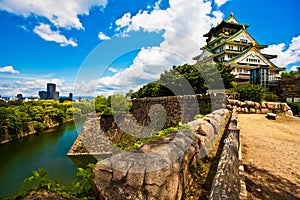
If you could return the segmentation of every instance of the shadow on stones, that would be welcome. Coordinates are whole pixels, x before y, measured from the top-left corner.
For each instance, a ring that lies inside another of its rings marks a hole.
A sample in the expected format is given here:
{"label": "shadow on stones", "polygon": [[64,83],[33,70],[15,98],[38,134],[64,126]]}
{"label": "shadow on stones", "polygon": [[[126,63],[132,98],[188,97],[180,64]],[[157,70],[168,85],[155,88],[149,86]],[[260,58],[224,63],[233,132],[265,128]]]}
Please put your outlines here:
{"label": "shadow on stones", "polygon": [[211,158],[210,158],[207,156],[204,158],[203,159],[212,159],[211,161],[211,165],[207,176],[205,182],[204,181],[203,188],[207,191],[203,193],[199,196],[199,200],[206,200],[210,194],[210,192],[214,178],[216,174],[218,166],[220,160],[224,145],[224,141],[228,136],[228,130],[231,119],[232,118],[230,118],[225,128],[225,131],[219,143],[217,151],[215,156]]}
{"label": "shadow on stones", "polygon": [[274,175],[267,171],[263,169],[256,168],[255,166],[244,165],[245,171],[245,178],[246,186],[248,193],[248,200],[255,199],[261,199],[284,200],[299,200],[300,198],[299,194],[300,186],[282,177]]}

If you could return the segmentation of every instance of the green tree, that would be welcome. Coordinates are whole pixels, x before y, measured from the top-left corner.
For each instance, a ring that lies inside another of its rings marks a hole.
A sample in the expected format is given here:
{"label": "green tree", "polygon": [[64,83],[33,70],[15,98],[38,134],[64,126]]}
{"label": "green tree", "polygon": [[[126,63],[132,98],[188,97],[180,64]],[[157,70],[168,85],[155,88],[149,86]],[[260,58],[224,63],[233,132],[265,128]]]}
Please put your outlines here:
{"label": "green tree", "polygon": [[129,112],[129,103],[124,95],[119,94],[115,94],[108,97],[108,102],[110,102],[110,108],[113,114],[128,114]]}
{"label": "green tree", "polygon": [[300,75],[299,71],[295,71],[293,70],[289,72],[283,72],[281,73],[281,77],[282,79],[289,78],[300,77]]}
{"label": "green tree", "polygon": [[[175,95],[172,91],[175,91],[176,95],[181,95],[196,94],[206,93],[208,89],[224,89],[221,84],[224,84],[225,90],[234,86],[234,75],[231,74],[232,68],[226,66],[222,64],[212,65],[191,65],[185,64],[181,66],[175,66],[171,69],[162,73],[157,81],[149,83],[141,88],[140,90],[132,94],[132,98],[150,97],[165,96],[170,96]],[[191,87],[193,91],[187,89]],[[216,79],[222,79],[219,81]]]}
{"label": "green tree", "polygon": [[272,102],[276,102],[278,100],[278,96],[276,94],[269,92],[271,93],[265,94],[264,99],[264,100]]}
{"label": "green tree", "polygon": [[101,95],[99,96],[98,96],[94,99],[95,105],[95,111],[100,114],[111,114],[110,103],[110,102],[105,96]]}
{"label": "green tree", "polygon": [[236,86],[235,91],[236,92],[240,94],[240,100],[243,101],[249,100],[247,101],[261,102],[265,94],[264,88],[260,85],[252,84],[242,84],[244,85],[240,85]]}
{"label": "green tree", "polygon": [[7,130],[7,115],[6,108],[4,107],[0,107],[0,141],[6,140],[10,138],[9,137]]}
{"label": "green tree", "polygon": [[30,116],[34,121],[43,122],[44,119],[43,118],[45,114],[42,106],[33,106],[29,108],[29,114]]}
{"label": "green tree", "polygon": [[62,123],[64,118],[65,118],[66,114],[65,116],[65,113],[61,110],[52,106],[49,106],[44,109],[45,114],[49,116],[51,120],[55,122]]}
{"label": "green tree", "polygon": [[151,82],[142,87],[139,91],[132,94],[131,98],[139,98],[150,97],[167,96],[173,96],[174,94],[169,89],[162,85],[157,82]]}

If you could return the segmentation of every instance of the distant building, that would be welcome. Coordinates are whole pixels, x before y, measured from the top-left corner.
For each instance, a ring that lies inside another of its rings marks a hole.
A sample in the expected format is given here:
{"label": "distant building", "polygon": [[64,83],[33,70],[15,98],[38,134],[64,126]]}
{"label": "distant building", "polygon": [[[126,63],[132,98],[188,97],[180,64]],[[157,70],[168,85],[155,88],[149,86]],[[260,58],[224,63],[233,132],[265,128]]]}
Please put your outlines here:
{"label": "distant building", "polygon": [[47,91],[39,91],[38,93],[41,99],[46,100],[46,99],[50,99],[59,100],[59,93],[60,92],[56,91],[56,84],[51,83],[47,83]]}
{"label": "distant building", "polygon": [[59,100],[60,102],[69,101],[73,101],[73,93],[69,93],[69,96],[67,97],[60,97]]}
{"label": "distant building", "polygon": [[270,83],[278,81],[280,78],[279,72],[282,70],[269,60],[278,57],[275,55],[264,54],[260,51],[268,45],[261,45],[245,30],[250,26],[247,24],[241,24],[237,21],[232,12],[231,15],[216,26],[211,28],[209,32],[205,34],[207,44],[201,49],[202,53],[194,58],[197,62],[197,64],[203,65],[208,64],[222,63],[226,66],[233,68],[232,74],[234,74],[236,83],[239,84],[247,83],[260,84],[268,91],[270,86]]}
{"label": "distant building", "polygon": [[19,101],[23,101],[23,99],[24,99],[22,94],[17,94],[17,96],[16,96]]}
{"label": "distant building", "polygon": [[70,101],[73,101],[73,93],[69,93],[69,97]]}
{"label": "distant building", "polygon": [[40,99],[44,100],[48,99],[48,95],[46,91],[39,91],[38,94],[40,97]]}
{"label": "distant building", "polygon": [[56,84],[51,83],[47,83],[47,91],[48,99],[53,99],[58,100],[59,98],[59,92],[56,91]]}

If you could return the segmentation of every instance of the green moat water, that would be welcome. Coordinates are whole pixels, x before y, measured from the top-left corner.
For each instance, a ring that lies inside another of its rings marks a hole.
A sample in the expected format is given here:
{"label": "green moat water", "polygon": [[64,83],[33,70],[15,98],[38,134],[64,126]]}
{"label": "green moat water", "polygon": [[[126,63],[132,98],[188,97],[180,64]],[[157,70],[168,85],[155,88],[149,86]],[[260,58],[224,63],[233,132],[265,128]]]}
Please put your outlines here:
{"label": "green moat water", "polygon": [[[66,154],[78,135],[74,122],[69,122],[52,130],[35,135],[28,136],[17,140],[0,145],[0,198],[11,194],[19,188],[24,179],[32,175],[32,171],[44,167],[48,174],[49,178],[57,180],[65,184],[67,184],[77,179],[76,174],[77,167]],[[80,131],[84,122],[77,123],[77,129]]]}

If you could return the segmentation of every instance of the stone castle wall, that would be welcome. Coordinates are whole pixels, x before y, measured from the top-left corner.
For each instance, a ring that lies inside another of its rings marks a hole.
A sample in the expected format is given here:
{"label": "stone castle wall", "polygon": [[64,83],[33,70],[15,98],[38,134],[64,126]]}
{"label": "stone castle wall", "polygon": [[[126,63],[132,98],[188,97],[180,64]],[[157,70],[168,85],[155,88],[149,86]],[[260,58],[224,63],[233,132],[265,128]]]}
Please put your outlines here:
{"label": "stone castle wall", "polygon": [[227,109],[231,110],[236,109],[237,112],[240,113],[251,113],[258,114],[277,113],[283,113],[289,115],[293,115],[293,114],[287,103],[268,102],[256,103],[258,102],[248,101],[243,102],[238,100],[229,100],[231,99],[228,100]]}
{"label": "stone castle wall", "polygon": [[199,160],[205,156],[214,145],[215,138],[221,133],[222,128],[225,124],[225,119],[228,113],[228,109],[221,109],[215,111],[210,114],[206,115],[204,119],[198,119],[189,123],[191,130],[182,130],[176,131],[167,136],[164,136],[151,142],[145,143],[135,149],[119,153],[97,163],[94,169],[94,177],[93,181],[99,193],[99,199],[132,199],[136,200],[153,199],[157,200],[164,199],[169,200],[182,199],[185,190],[191,183],[193,179],[189,167],[196,166]]}
{"label": "stone castle wall", "polygon": [[281,79],[279,82],[280,87],[278,89],[278,95],[281,101],[286,101],[288,97],[289,98],[300,98],[300,77],[297,77],[293,78]]}
{"label": "stone castle wall", "polygon": [[176,96],[161,97],[145,98],[133,99],[132,102],[133,106],[132,109],[132,113],[138,124],[145,125],[149,124],[151,120],[149,114],[152,107],[156,105],[160,105],[162,109],[164,109],[166,113],[166,122],[164,127],[170,127],[176,125],[180,122],[186,123],[193,120],[196,115],[204,112],[202,105],[208,105],[211,111],[227,107],[226,106],[226,97],[225,93],[216,93],[209,95],[199,95],[201,94],[196,95]]}
{"label": "stone castle wall", "polygon": [[233,110],[229,126],[227,130],[226,137],[224,140],[224,144],[217,170],[216,174],[213,181],[210,195],[209,200],[217,200],[222,199],[226,200],[237,199],[247,199],[247,195],[245,183],[243,177],[243,166],[241,165],[242,161],[241,151],[240,134],[240,130],[238,127],[238,119],[236,110]]}

